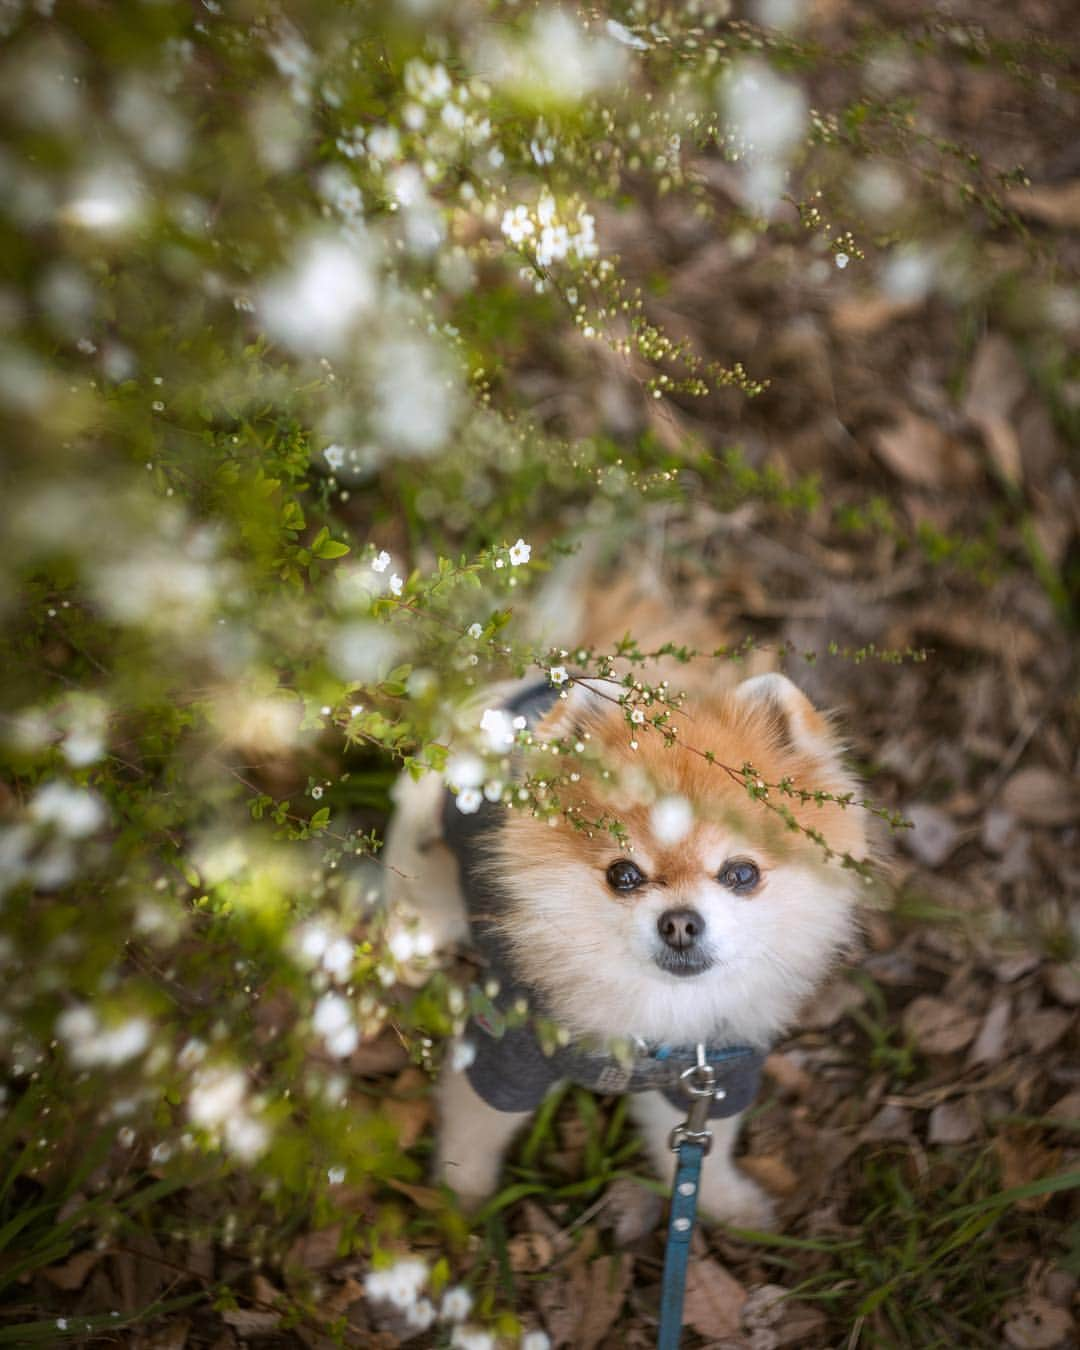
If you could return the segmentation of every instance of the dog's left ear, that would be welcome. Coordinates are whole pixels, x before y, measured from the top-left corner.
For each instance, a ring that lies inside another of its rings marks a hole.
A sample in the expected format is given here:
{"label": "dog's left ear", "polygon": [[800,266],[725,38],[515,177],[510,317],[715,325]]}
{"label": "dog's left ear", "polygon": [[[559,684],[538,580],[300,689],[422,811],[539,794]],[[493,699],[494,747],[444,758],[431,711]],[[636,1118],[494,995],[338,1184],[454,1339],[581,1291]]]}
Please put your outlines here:
{"label": "dog's left ear", "polygon": [[585,731],[593,728],[609,717],[622,717],[622,701],[626,691],[622,685],[612,680],[590,677],[575,681],[565,692],[565,698],[558,698],[553,707],[538,723],[537,732],[543,738],[579,736]]}
{"label": "dog's left ear", "polygon": [[754,708],[768,719],[779,743],[791,749],[826,760],[838,758],[841,748],[826,717],[819,713],[791,680],[779,673],[769,673],[746,679],[735,688],[734,697],[747,708]]}

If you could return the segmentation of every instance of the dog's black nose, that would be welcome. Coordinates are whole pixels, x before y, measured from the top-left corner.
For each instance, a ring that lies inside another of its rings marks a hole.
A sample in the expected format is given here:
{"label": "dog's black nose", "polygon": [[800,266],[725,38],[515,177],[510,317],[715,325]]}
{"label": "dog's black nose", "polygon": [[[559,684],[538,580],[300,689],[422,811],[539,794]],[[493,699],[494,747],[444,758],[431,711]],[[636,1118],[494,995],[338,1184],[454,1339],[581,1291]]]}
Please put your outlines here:
{"label": "dog's black nose", "polygon": [[693,947],[702,939],[705,929],[705,920],[696,910],[688,909],[667,910],[659,917],[657,925],[659,933],[668,946],[676,950],[685,950]]}

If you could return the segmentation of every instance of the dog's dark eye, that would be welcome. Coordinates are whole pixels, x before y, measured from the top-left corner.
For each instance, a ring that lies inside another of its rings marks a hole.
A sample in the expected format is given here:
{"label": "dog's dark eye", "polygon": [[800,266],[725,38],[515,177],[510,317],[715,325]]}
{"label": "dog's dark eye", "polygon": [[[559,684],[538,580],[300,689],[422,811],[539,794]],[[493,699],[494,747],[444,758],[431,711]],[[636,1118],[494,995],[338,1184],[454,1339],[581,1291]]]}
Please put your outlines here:
{"label": "dog's dark eye", "polygon": [[718,874],[717,879],[722,885],[738,894],[747,893],[756,887],[760,879],[760,871],[756,864],[749,860],[738,859],[726,862]]}
{"label": "dog's dark eye", "polygon": [[607,883],[616,891],[625,892],[635,890],[646,881],[646,877],[636,864],[626,859],[620,859],[611,864],[608,868],[606,874]]}

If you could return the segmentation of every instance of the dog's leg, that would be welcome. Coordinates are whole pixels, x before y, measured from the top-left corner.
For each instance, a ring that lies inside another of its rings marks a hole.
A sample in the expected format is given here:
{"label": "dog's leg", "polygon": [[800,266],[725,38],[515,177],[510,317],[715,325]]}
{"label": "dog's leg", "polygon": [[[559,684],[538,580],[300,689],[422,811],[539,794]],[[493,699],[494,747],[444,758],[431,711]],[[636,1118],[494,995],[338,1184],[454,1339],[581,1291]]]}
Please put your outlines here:
{"label": "dog's leg", "polygon": [[496,1191],[505,1153],[515,1133],[532,1115],[533,1111],[507,1112],[496,1110],[476,1093],[463,1070],[455,1069],[448,1060],[442,1071],[437,1092],[440,1116],[436,1156],[436,1175],[438,1180],[445,1181],[458,1196],[466,1209],[476,1209]]}
{"label": "dog's leg", "polygon": [[[764,1191],[738,1168],[731,1155],[739,1127],[740,1116],[709,1120],[708,1127],[712,1134],[711,1150],[703,1163],[699,1195],[699,1207],[706,1217],[740,1227],[759,1229],[772,1227],[775,1222],[772,1201]],[[685,1119],[686,1112],[675,1107],[659,1091],[634,1094],[631,1100],[631,1113],[642,1131],[653,1166],[665,1182],[673,1180],[676,1154],[669,1147],[671,1130]]]}
{"label": "dog's leg", "polygon": [[396,808],[389,827],[382,859],[386,866],[386,900],[389,913],[388,942],[399,963],[399,975],[407,984],[423,983],[441,954],[468,937],[468,923],[455,859],[442,841],[440,815],[446,787],[439,774],[429,773],[415,783],[407,774],[399,779],[392,792]]}

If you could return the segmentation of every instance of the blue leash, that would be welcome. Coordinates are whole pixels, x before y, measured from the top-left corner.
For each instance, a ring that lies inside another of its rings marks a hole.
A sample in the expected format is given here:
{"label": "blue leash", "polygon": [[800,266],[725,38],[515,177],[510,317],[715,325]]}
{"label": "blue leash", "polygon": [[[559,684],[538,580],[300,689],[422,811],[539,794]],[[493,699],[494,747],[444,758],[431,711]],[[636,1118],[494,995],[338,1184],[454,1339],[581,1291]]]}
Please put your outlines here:
{"label": "blue leash", "polygon": [[670,1146],[677,1156],[662,1280],[658,1350],[679,1350],[686,1279],[696,1215],[702,1163],[711,1148],[712,1136],[707,1127],[708,1113],[713,1100],[724,1097],[724,1089],[716,1089],[716,1073],[705,1057],[705,1047],[699,1044],[697,1062],[681,1075],[686,1090],[691,1099],[687,1119],[672,1131]]}

